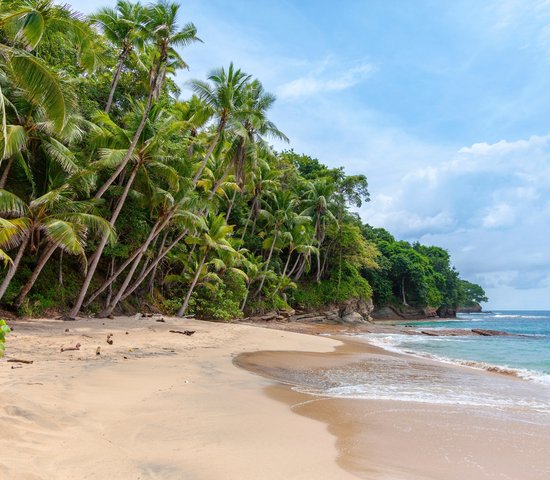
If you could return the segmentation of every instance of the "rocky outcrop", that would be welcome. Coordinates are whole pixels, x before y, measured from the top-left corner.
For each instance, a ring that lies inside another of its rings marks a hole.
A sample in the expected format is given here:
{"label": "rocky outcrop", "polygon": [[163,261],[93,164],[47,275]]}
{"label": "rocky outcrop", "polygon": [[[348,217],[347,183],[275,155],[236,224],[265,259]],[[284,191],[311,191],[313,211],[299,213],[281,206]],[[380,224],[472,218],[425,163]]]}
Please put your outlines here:
{"label": "rocky outcrop", "polygon": [[263,315],[250,317],[244,320],[248,322],[267,322],[275,320],[283,321],[307,323],[334,324],[357,324],[370,323],[372,320],[370,315],[374,308],[372,300],[350,299],[340,303],[328,305],[322,308],[308,311],[297,311],[273,312]]}
{"label": "rocky outcrop", "polygon": [[480,304],[475,304],[475,305],[467,307],[459,307],[457,310],[458,313],[480,313],[482,312],[482,308]]}
{"label": "rocky outcrop", "polygon": [[372,313],[372,317],[376,320],[400,321],[405,320],[405,321],[412,320],[422,320],[437,317],[437,313],[435,309],[429,307],[423,308],[406,307],[404,306],[399,309],[393,306],[377,307]]}
{"label": "rocky outcrop", "polygon": [[456,308],[448,307],[442,307],[444,306],[437,308],[437,316],[440,318],[456,318],[456,314],[457,312]]}

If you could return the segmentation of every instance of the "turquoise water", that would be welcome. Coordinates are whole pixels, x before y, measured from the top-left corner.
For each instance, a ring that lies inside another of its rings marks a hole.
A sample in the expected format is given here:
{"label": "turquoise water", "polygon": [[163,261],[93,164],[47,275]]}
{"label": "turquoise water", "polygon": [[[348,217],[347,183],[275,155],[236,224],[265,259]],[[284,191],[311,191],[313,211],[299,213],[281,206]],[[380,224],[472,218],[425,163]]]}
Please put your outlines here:
{"label": "turquoise water", "polygon": [[[350,355],[350,361],[328,367],[285,372],[285,380],[298,391],[321,397],[409,402],[461,408],[478,407],[492,415],[510,414],[524,416],[522,421],[550,424],[550,311],[496,311],[491,313],[461,315],[454,321],[410,322],[408,327],[383,333],[353,334],[377,346],[407,355],[387,355],[375,352],[363,355]],[[469,332],[472,328],[504,331],[512,335],[490,337],[461,335],[436,337],[421,334],[412,330],[450,330]],[[437,363],[426,361],[425,357],[469,368],[440,368]],[[481,370],[487,370],[501,374],[486,374]]]}
{"label": "turquoise water", "polygon": [[489,337],[474,336],[438,337],[385,334],[375,335],[374,341],[379,345],[389,349],[427,354],[439,359],[472,362],[478,362],[481,369],[493,366],[514,370],[521,376],[540,383],[550,384],[550,311],[494,311],[490,313],[470,314],[459,314],[456,320],[450,321],[405,323],[412,328],[426,330],[487,329],[504,331],[513,335]]}

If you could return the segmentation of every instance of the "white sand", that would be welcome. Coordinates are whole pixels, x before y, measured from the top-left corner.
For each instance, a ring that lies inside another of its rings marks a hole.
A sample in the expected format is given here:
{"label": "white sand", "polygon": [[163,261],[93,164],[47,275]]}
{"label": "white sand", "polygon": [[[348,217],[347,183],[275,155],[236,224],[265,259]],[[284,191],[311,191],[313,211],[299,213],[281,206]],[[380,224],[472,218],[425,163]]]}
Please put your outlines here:
{"label": "white sand", "polygon": [[[114,320],[80,320],[76,322],[41,320],[11,322],[15,332],[9,335],[6,356],[0,363],[0,474],[2,480],[110,479],[226,479],[338,479],[357,478],[336,465],[335,438],[327,432],[325,424],[292,413],[286,404],[271,399],[261,391],[271,382],[232,365],[232,357],[241,352],[268,349],[331,351],[339,342],[330,339],[239,325],[228,325],[167,318],[164,324],[151,319],[118,318]],[[11,369],[10,357],[34,360],[33,364]],[[168,329],[197,330],[192,337],[170,333]],[[81,351],[60,352],[60,347],[73,345],[81,342]],[[108,345],[105,338],[113,332],[114,345]],[[97,345],[101,347],[101,356],[95,354]]]}

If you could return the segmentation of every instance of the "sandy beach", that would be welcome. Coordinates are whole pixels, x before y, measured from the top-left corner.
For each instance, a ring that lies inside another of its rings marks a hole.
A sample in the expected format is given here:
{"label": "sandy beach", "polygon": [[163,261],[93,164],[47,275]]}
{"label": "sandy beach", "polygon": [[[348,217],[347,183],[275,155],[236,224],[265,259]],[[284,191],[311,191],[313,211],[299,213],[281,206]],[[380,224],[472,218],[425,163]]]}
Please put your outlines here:
{"label": "sandy beach", "polygon": [[[0,479],[345,479],[356,478],[383,479],[547,479],[550,473],[546,447],[550,441],[550,425],[531,423],[526,415],[506,416],[464,408],[400,402],[320,398],[294,391],[287,385],[289,372],[299,375],[365,358],[382,359],[390,365],[395,356],[366,345],[318,336],[244,325],[220,324],[188,320],[131,317],[111,320],[83,319],[73,323],[54,320],[13,321],[5,358],[0,363],[0,414],[1,436]],[[459,367],[460,372],[523,385],[527,382]],[[32,364],[7,362],[11,359],[32,360]],[[191,337],[169,331],[196,331]],[[80,342],[80,349],[60,352],[62,347],[74,347]],[[427,361],[433,369],[453,369]]]}

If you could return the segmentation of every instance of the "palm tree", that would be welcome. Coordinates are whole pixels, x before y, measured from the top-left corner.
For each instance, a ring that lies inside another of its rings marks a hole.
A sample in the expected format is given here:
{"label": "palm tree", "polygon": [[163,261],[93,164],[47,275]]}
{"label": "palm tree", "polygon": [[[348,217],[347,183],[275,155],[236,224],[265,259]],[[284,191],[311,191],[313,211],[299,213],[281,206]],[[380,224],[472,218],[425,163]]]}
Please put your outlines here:
{"label": "palm tree", "polygon": [[16,304],[20,305],[38,277],[41,271],[55,250],[59,248],[70,254],[80,256],[85,263],[84,249],[88,231],[92,231],[108,235],[109,239],[113,240],[113,231],[105,220],[95,215],[86,212],[92,205],[88,202],[81,202],[71,199],[72,194],[65,187],[51,191],[27,204],[14,194],[4,190],[0,190],[0,215],[15,218],[11,219],[12,227],[2,228],[0,235],[0,248],[7,248],[19,246],[18,252],[0,288],[0,298],[2,298],[18,268],[21,259],[28,245],[34,250],[39,248],[41,233],[46,237],[46,246],[33,273],[27,283],[23,288]]}
{"label": "palm tree", "polygon": [[144,43],[146,39],[145,31],[146,11],[139,2],[133,3],[127,0],[118,0],[115,8],[109,7],[102,7],[94,14],[90,16],[91,22],[99,26],[104,35],[110,43],[118,49],[119,53],[117,62],[111,83],[109,95],[105,108],[105,112],[109,113],[112,105],[114,96],[122,71],[129,56],[135,49],[141,47]]}
{"label": "palm tree", "polygon": [[245,99],[245,90],[251,76],[246,74],[239,69],[235,69],[231,62],[227,71],[223,68],[214,70],[208,75],[208,81],[196,80],[190,81],[191,88],[201,101],[211,110],[216,121],[216,126],[214,138],[211,141],[207,151],[200,164],[193,180],[195,185],[200,178],[208,160],[221,140],[227,127],[243,106]]}
{"label": "palm tree", "polygon": [[186,311],[192,294],[201,274],[204,274],[203,270],[206,260],[211,252],[215,252],[219,254],[222,251],[236,253],[234,249],[231,245],[228,239],[234,228],[226,224],[223,215],[216,216],[209,215],[207,221],[207,229],[198,237],[188,239],[199,247],[200,260],[186,295],[182,304],[177,313],[177,317],[182,317]]}
{"label": "palm tree", "polygon": [[270,199],[267,203],[267,208],[260,211],[260,216],[266,220],[266,230],[270,231],[270,235],[263,241],[263,247],[269,250],[265,265],[264,274],[256,291],[257,296],[261,292],[266,278],[265,274],[268,270],[275,247],[280,243],[280,238],[284,228],[290,228],[294,225],[308,223],[310,218],[296,213],[297,199],[292,192],[284,190],[278,190]]}
{"label": "palm tree", "polygon": [[317,246],[319,250],[317,254],[317,268],[316,281],[320,282],[321,274],[320,250],[326,236],[327,226],[329,223],[336,222],[336,218],[332,211],[338,207],[334,200],[335,187],[334,182],[323,178],[312,181],[309,185],[303,202],[306,207],[302,212],[302,215],[309,215],[315,220],[315,237],[317,241]]}
{"label": "palm tree", "polygon": [[[180,58],[175,50],[176,46],[181,48],[200,40],[196,35],[196,27],[191,23],[186,24],[182,29],[178,29],[177,16],[179,8],[178,4],[162,0],[146,9],[147,18],[146,23],[147,31],[154,46],[152,53],[152,61],[148,76],[148,95],[140,122],[135,132],[126,154],[115,171],[96,193],[94,198],[101,198],[108,188],[118,177],[125,168],[132,156],[145,126],[150,111],[154,102],[158,97],[164,85],[168,71],[169,63],[173,58]],[[79,311],[82,301],[77,301]]]}

